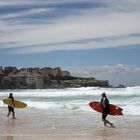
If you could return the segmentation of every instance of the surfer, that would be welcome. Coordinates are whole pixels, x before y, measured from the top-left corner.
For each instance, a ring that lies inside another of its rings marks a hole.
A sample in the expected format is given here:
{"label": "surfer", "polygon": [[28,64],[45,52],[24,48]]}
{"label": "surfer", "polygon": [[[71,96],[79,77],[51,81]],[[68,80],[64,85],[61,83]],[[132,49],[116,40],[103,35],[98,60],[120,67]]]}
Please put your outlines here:
{"label": "surfer", "polygon": [[101,103],[103,111],[102,114],[102,121],[104,122],[104,126],[106,126],[108,124],[112,127],[113,127],[113,123],[109,122],[106,118],[108,114],[109,110],[109,101],[106,95],[106,93],[102,93],[102,96]]}
{"label": "surfer", "polygon": [[[8,106],[8,112],[7,116],[8,118],[11,113],[12,113],[13,119],[15,119],[15,114],[14,107],[10,106]],[[8,98],[10,98],[13,102],[14,105],[14,98],[12,93],[10,93]]]}

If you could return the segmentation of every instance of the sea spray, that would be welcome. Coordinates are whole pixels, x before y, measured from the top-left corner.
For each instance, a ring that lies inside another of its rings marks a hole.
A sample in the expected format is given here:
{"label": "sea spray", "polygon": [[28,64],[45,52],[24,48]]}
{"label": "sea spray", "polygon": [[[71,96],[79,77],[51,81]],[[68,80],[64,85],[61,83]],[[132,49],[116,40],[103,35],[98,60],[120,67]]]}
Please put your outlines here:
{"label": "sea spray", "polygon": [[4,107],[2,100],[3,98],[7,98],[10,92],[12,92],[13,93],[15,98],[19,100],[21,100],[27,103],[30,108],[48,109],[52,108],[53,109],[61,109],[72,110],[79,111],[77,110],[86,111],[93,111],[88,105],[89,102],[94,101],[100,101],[102,92],[106,92],[107,95],[110,101],[110,103],[117,105],[123,108],[124,110],[124,114],[133,115],[140,115],[140,88],[138,85],[137,87],[117,88],[110,88],[90,87],[75,88],[57,89],[37,89],[17,90],[0,90],[0,107]]}

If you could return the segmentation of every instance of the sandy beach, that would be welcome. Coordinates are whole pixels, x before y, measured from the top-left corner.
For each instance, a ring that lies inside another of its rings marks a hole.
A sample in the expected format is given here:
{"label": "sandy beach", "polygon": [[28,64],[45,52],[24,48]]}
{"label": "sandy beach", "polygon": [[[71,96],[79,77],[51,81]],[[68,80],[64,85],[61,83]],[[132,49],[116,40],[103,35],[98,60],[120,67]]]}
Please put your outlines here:
{"label": "sandy beach", "polygon": [[124,116],[124,118],[119,116],[119,117],[108,116],[108,119],[114,123],[115,127],[116,128],[104,127],[103,124],[100,118],[101,118],[101,114],[94,112],[87,112],[67,110],[50,110],[52,109],[46,110],[40,110],[32,108],[23,109],[16,109],[16,115],[17,119],[7,118],[6,119],[7,109],[5,106],[4,108],[0,108],[1,113],[0,118],[0,140],[35,140],[60,140],[64,139],[71,140],[94,140],[92,139],[101,140],[119,140],[117,139],[124,140],[139,140],[140,138],[140,116]]}

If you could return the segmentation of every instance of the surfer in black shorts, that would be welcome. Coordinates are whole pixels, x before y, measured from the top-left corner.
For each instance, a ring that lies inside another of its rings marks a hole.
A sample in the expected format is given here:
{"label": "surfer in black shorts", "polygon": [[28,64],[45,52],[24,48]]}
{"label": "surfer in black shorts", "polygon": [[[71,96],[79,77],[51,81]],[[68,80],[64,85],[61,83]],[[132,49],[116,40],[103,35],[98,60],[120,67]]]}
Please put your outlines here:
{"label": "surfer in black shorts", "polygon": [[101,103],[103,111],[102,114],[102,119],[104,123],[104,127],[105,126],[108,124],[112,127],[113,127],[113,123],[109,122],[106,118],[109,112],[109,101],[105,93],[102,93],[102,96]]}
{"label": "surfer in black shorts", "polygon": [[[14,107],[10,106],[8,106],[8,112],[7,116],[8,118],[11,113],[12,113],[13,119],[15,119],[15,114]],[[8,98],[10,98],[13,102],[13,106],[14,104],[14,98],[12,93],[10,93]]]}

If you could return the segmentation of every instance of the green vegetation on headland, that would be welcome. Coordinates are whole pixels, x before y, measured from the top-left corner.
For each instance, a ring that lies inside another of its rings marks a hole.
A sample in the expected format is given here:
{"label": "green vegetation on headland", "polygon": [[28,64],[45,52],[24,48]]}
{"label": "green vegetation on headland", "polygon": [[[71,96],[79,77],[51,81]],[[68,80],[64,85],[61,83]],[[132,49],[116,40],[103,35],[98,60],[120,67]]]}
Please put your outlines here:
{"label": "green vegetation on headland", "polygon": [[55,88],[61,88],[80,87],[103,87],[109,87],[109,83],[108,80],[98,80],[94,78],[83,78],[79,77],[71,76],[70,72],[61,70],[61,69],[57,67],[57,68],[46,67],[42,68],[36,67],[38,68],[23,68],[17,69],[16,67],[12,67],[10,66],[8,67],[0,67],[0,89],[36,89]]}

